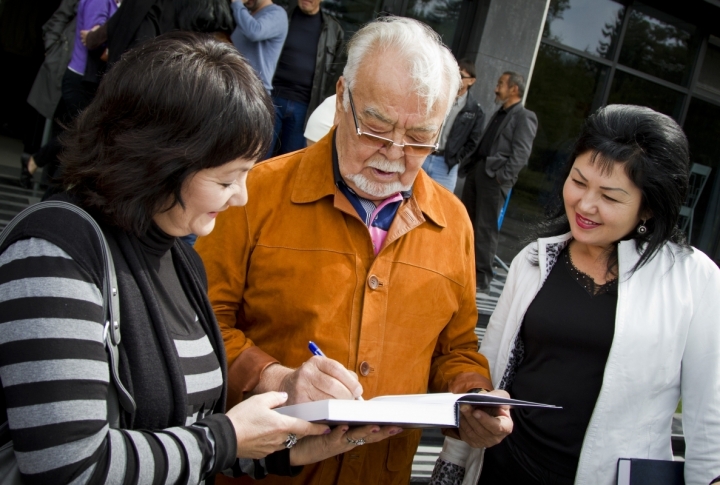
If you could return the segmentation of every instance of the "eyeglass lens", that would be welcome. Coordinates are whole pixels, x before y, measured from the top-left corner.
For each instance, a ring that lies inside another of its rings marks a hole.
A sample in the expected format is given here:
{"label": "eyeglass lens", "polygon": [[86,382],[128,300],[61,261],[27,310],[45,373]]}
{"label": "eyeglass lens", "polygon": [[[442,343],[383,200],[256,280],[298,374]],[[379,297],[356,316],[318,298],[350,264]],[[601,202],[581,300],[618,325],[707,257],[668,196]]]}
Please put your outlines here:
{"label": "eyeglass lens", "polygon": [[[366,145],[376,147],[377,149],[384,147],[388,150],[395,144],[392,140],[365,132],[360,129],[359,123],[355,109],[352,93],[349,91],[349,95],[352,112],[357,131],[361,142]],[[426,145],[406,144],[400,145],[406,155],[415,156],[426,156],[433,152],[436,148],[436,145],[424,146]]]}
{"label": "eyeglass lens", "polygon": [[[366,133],[361,131],[359,137],[361,141],[366,145],[375,147],[379,149],[383,147],[389,151],[395,143],[391,140],[379,136]],[[405,155],[415,155],[419,156],[428,155],[433,152],[435,146],[426,146],[410,144],[404,144],[403,148]]]}

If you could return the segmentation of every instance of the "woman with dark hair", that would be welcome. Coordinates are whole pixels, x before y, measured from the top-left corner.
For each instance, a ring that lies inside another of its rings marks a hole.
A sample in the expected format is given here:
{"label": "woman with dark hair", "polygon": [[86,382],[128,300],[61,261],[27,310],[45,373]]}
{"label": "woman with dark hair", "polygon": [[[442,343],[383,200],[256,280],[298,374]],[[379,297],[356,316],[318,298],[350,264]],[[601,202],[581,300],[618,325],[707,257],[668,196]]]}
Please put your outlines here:
{"label": "woman with dark hair", "polygon": [[[9,431],[0,444],[12,439],[17,464],[25,483],[200,483],[220,472],[259,478],[268,473],[293,475],[301,471],[295,466],[313,462],[388,436],[378,426],[328,428],[281,415],[272,410],[288,398],[282,393],[267,393],[251,397],[225,413],[227,377],[223,340],[206,294],[207,282],[200,257],[177,237],[192,233],[205,235],[212,231],[218,212],[247,202],[245,182],[248,170],[267,150],[272,134],[272,105],[260,81],[233,47],[199,34],[178,33],[152,40],[127,53],[105,77],[93,102],[79,117],[63,139],[64,195],[54,196],[83,208],[100,224],[107,239],[117,273],[121,319],[119,379],[137,403],[134,411],[120,411],[119,428],[109,426],[110,367],[104,345],[107,328],[103,322],[103,260],[94,231],[82,218],[65,209],[46,208],[35,212],[12,230],[0,250],[0,431]],[[355,375],[346,370],[349,384],[360,388]]]}
{"label": "woman with dark hair", "polygon": [[511,410],[514,432],[493,449],[472,449],[460,441],[448,439],[435,470],[437,476],[452,474],[458,481],[437,483],[490,484],[540,484],[615,485],[618,458],[672,459],[670,422],[682,396],[686,449],[684,474],[687,485],[708,485],[720,472],[720,270],[706,255],[688,246],[676,223],[688,189],[689,153],[686,137],[675,121],[650,109],[636,106],[610,105],[588,118],[564,173],[565,181],[558,196],[560,203],[536,242],[530,244],[514,259],[504,288],[479,351],[488,358],[496,386],[509,392],[514,398],[561,405],[561,412],[526,408]]}

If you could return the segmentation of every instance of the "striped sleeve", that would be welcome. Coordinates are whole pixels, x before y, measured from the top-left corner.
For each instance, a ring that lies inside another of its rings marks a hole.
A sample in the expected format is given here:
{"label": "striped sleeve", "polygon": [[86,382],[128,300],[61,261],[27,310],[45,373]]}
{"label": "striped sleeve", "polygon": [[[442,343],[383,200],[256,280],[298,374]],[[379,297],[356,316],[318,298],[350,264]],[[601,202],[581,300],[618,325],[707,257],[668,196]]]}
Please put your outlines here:
{"label": "striped sleeve", "polygon": [[32,238],[16,242],[0,254],[0,379],[18,466],[26,484],[77,483],[150,484],[197,484],[209,473],[231,465],[235,456],[228,458],[226,449],[222,453],[224,463],[214,463],[216,437],[212,437],[213,432],[223,434],[223,444],[234,438],[233,426],[225,415],[216,415],[190,426],[170,428],[153,432],[109,429],[107,418],[107,396],[109,381],[109,367],[103,341],[103,313],[101,292],[86,271],[60,248],[43,239]]}

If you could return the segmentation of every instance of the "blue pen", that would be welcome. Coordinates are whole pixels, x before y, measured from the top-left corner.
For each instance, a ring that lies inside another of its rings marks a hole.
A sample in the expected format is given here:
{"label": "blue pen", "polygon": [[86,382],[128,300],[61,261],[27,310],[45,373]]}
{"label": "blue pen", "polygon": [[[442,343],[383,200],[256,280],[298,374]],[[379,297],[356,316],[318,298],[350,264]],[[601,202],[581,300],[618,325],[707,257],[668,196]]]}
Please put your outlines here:
{"label": "blue pen", "polygon": [[[312,354],[316,356],[326,357],[324,353],[321,350],[314,342],[310,341],[309,340],[308,347],[309,349]],[[359,396],[354,399],[357,400],[365,400],[361,397],[363,396]]]}
{"label": "blue pen", "polygon": [[308,347],[311,353],[314,355],[318,356],[325,357],[325,355],[321,350],[314,342],[310,341],[309,342]]}

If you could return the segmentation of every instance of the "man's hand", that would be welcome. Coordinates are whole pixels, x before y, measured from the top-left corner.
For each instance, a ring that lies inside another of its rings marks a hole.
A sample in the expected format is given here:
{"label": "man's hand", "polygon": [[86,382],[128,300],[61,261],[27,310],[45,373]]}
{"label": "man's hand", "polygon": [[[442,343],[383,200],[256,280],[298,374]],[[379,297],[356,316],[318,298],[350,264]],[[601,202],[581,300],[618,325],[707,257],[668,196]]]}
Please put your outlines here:
{"label": "man's hand", "polygon": [[277,364],[267,367],[261,375],[260,383],[254,392],[265,392],[271,390],[286,392],[289,396],[287,405],[327,399],[352,399],[361,396],[363,391],[356,374],[348,370],[336,361],[325,357],[313,356],[299,368],[294,370]]}
{"label": "man's hand", "polygon": [[[477,448],[491,447],[499,443],[508,435],[512,432],[513,426],[508,406],[490,407],[477,407],[466,404],[461,404],[460,409],[461,414],[459,432],[460,438],[471,446]],[[507,392],[500,390],[490,391],[490,394],[508,398],[510,397]]]}

